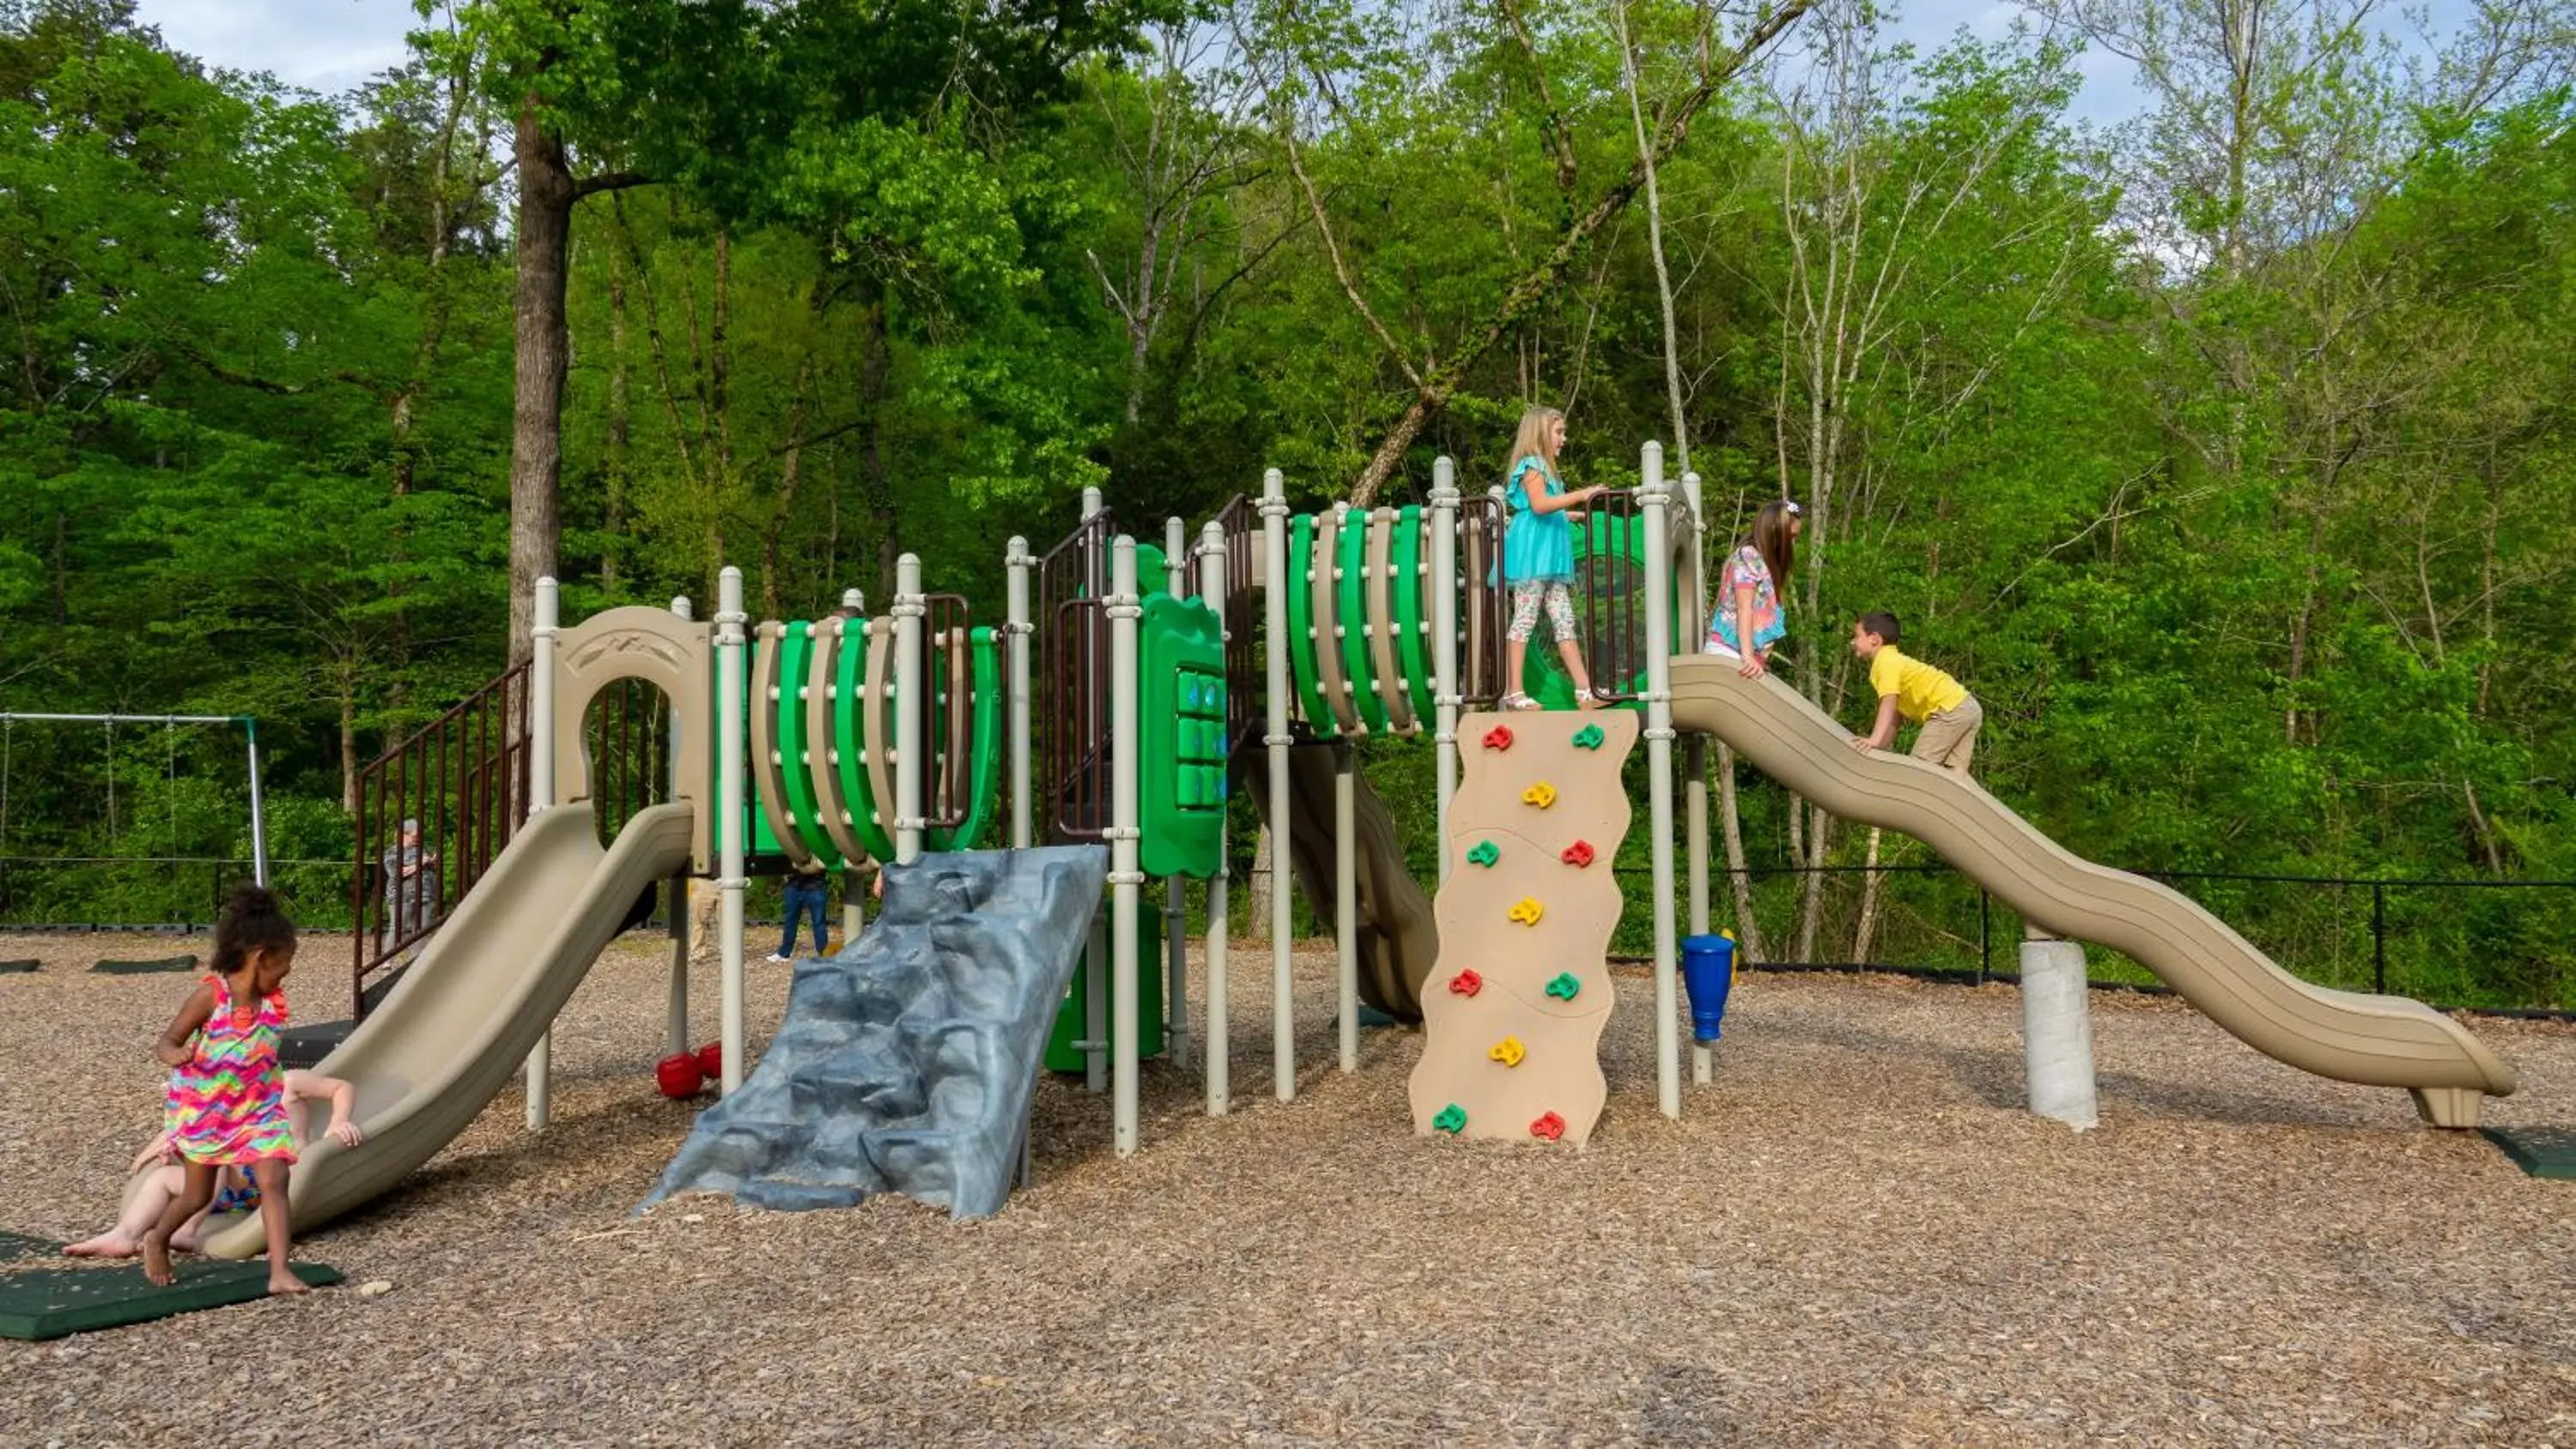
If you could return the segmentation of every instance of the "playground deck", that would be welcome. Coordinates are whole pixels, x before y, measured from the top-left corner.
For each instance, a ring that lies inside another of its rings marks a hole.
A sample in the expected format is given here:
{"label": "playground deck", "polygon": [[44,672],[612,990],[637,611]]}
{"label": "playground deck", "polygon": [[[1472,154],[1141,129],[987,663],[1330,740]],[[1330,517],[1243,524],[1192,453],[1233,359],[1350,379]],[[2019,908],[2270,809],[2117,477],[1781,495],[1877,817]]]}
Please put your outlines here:
{"label": "playground deck", "polygon": [[[1039,1189],[977,1225],[894,1199],[851,1212],[769,1216],[702,1199],[628,1217],[686,1133],[690,1110],[656,1097],[649,1069],[664,1013],[664,947],[638,936],[612,949],[557,1023],[553,1131],[529,1138],[515,1087],[411,1184],[313,1248],[381,1297],[344,1289],[41,1345],[0,1343],[0,1418],[36,1442],[196,1442],[222,1422],[338,1443],[1285,1443],[2576,1443],[2576,1189],[2525,1176],[2481,1137],[2416,1128],[2401,1093],[2339,1085],[2266,1060],[2179,1003],[2110,995],[2094,1003],[2105,1127],[2082,1138],[2021,1114],[2017,995],[1889,980],[1748,976],[1737,993],[1720,1087],[1691,1090],[1681,1124],[1655,1118],[1643,976],[1630,971],[1603,1047],[1611,1104],[1585,1155],[1524,1153],[1414,1138],[1404,1093],[1419,1037],[1371,1032],[1359,1078],[1332,1072],[1329,956],[1305,955],[1299,1101],[1270,1102],[1265,950],[1236,948],[1235,1117],[1198,1116],[1198,1077],[1147,1067],[1143,1155],[1116,1162],[1103,1103],[1052,1081],[1038,1094]],[[39,957],[44,972],[0,979],[0,1047],[20,1075],[0,1101],[0,1228],[62,1237],[102,1222],[127,1155],[153,1129],[158,1077],[147,1046],[176,1004],[182,979],[81,974],[122,941],[0,937],[0,958]],[[2576,1122],[2576,1028],[2484,1021],[2479,1032],[2523,1071],[2523,1091],[2488,1104],[2497,1125]],[[786,969],[753,970],[754,1041],[779,1018]],[[319,966],[288,988],[308,1018],[345,990]],[[713,1037],[713,979],[695,1004]]]}

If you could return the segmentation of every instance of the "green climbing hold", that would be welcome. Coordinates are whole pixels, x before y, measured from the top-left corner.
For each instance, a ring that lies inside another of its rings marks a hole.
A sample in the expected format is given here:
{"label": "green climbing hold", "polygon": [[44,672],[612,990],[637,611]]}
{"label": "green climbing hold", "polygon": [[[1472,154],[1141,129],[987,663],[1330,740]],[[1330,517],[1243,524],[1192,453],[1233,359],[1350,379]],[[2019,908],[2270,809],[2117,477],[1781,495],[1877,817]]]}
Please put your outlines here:
{"label": "green climbing hold", "polygon": [[1604,744],[1606,736],[1600,726],[1594,724],[1586,726],[1573,735],[1571,742],[1574,746],[1589,750],[1596,750]]}
{"label": "green climbing hold", "polygon": [[1438,1131],[1453,1135],[1462,1132],[1467,1122],[1467,1114],[1461,1106],[1453,1103],[1443,1108],[1432,1120],[1432,1126]]}
{"label": "green climbing hold", "polygon": [[1545,984],[1545,995],[1568,1002],[1573,1001],[1579,993],[1580,983],[1571,972],[1561,972]]}
{"label": "green climbing hold", "polygon": [[1500,853],[1497,845],[1492,840],[1484,840],[1472,848],[1467,855],[1468,863],[1482,867],[1491,867],[1498,862]]}

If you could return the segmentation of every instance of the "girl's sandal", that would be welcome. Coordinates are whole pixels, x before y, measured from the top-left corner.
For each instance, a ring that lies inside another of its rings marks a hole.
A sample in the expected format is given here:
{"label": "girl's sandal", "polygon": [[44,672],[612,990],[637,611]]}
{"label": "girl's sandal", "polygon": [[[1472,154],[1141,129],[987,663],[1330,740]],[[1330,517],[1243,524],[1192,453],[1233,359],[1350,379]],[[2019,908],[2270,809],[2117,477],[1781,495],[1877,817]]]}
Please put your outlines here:
{"label": "girl's sandal", "polygon": [[1497,703],[1497,710],[1512,712],[1538,710],[1543,707],[1538,701],[1524,692],[1514,691],[1503,696]]}

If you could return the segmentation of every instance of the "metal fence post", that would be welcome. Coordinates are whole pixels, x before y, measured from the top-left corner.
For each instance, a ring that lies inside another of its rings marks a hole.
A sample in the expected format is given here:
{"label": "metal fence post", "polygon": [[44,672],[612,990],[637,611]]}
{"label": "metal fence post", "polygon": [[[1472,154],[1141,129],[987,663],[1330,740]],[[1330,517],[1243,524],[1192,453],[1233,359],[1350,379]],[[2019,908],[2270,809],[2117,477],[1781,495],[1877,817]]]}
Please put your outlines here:
{"label": "metal fence post", "polygon": [[2384,894],[2383,883],[2374,881],[2372,885],[2372,921],[2374,956],[2374,992],[2385,995],[2387,990]]}

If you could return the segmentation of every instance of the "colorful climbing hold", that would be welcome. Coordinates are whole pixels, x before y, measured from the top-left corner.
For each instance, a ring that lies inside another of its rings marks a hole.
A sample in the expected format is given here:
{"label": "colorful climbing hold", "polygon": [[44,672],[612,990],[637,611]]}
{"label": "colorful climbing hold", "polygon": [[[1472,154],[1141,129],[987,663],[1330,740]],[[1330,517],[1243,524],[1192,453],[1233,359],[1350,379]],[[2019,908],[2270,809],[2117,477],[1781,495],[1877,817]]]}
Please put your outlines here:
{"label": "colorful climbing hold", "polygon": [[1482,867],[1490,867],[1497,863],[1500,855],[1499,848],[1491,839],[1480,842],[1469,850],[1466,858],[1470,864]]}
{"label": "colorful climbing hold", "polygon": [[1517,1037],[1508,1036],[1489,1049],[1489,1058],[1509,1068],[1516,1067],[1526,1058],[1526,1047]]}
{"label": "colorful climbing hold", "polygon": [[1565,1120],[1557,1112],[1549,1111],[1531,1123],[1531,1135],[1551,1142],[1561,1140],[1566,1127]]}
{"label": "colorful climbing hold", "polygon": [[1543,907],[1536,898],[1524,898],[1507,913],[1507,918],[1514,923],[1533,926],[1539,922],[1543,914]]}
{"label": "colorful climbing hold", "polygon": [[1438,1131],[1453,1135],[1462,1132],[1467,1122],[1467,1114],[1461,1106],[1451,1102],[1432,1118],[1432,1126]]}
{"label": "colorful climbing hold", "polygon": [[1597,750],[1604,744],[1606,735],[1598,724],[1588,724],[1578,731],[1571,737],[1571,743],[1576,747],[1589,750]]}
{"label": "colorful climbing hold", "polygon": [[1483,985],[1480,974],[1471,969],[1459,971],[1451,980],[1448,987],[1452,993],[1470,997],[1477,995]]}
{"label": "colorful climbing hold", "polygon": [[1545,781],[1539,781],[1525,790],[1521,798],[1526,803],[1541,809],[1549,808],[1557,797],[1552,785]]}
{"label": "colorful climbing hold", "polygon": [[1483,737],[1482,741],[1484,748],[1497,751],[1507,751],[1514,742],[1513,732],[1506,726],[1498,725],[1488,731]]}
{"label": "colorful climbing hold", "polygon": [[1545,984],[1544,993],[1550,997],[1569,1002],[1576,998],[1580,990],[1579,980],[1570,972],[1561,972]]}
{"label": "colorful climbing hold", "polygon": [[1594,849],[1588,842],[1578,839],[1561,853],[1561,858],[1565,863],[1580,868],[1588,867],[1596,857]]}

